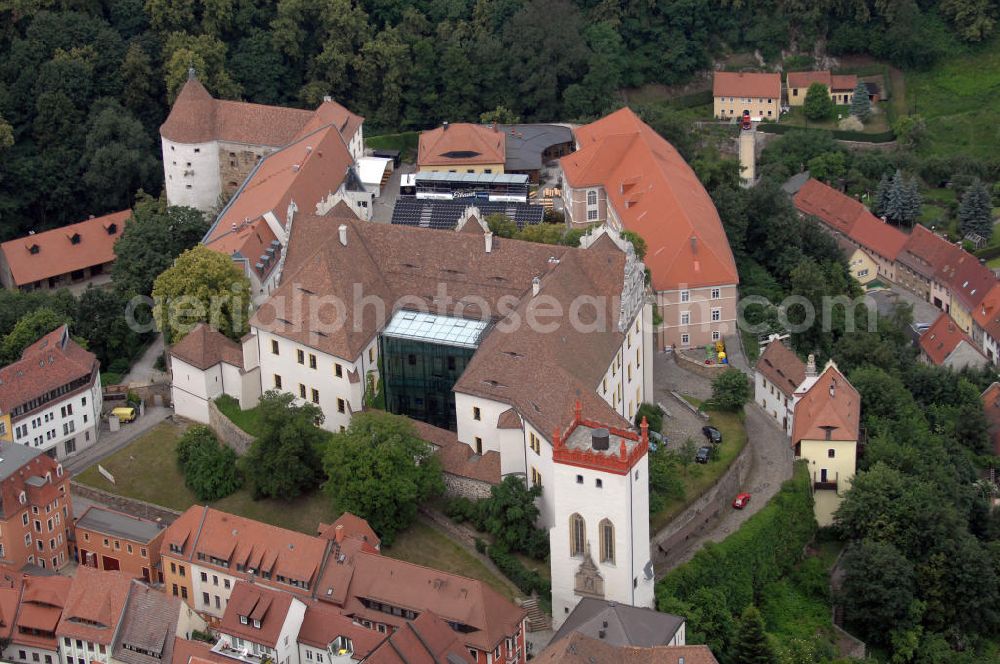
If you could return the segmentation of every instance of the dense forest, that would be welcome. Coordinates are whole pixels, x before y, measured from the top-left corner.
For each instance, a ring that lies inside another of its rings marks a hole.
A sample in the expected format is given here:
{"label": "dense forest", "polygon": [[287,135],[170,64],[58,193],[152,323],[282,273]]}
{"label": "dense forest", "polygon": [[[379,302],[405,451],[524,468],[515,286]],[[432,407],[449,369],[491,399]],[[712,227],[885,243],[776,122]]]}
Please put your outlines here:
{"label": "dense forest", "polygon": [[273,104],[313,107],[327,94],[366,117],[368,134],[429,127],[443,120],[472,120],[501,105],[525,120],[583,119],[595,117],[621,103],[617,90],[651,83],[680,84],[711,68],[716,57],[730,51],[756,51],[771,65],[787,50],[811,53],[818,47],[834,54],[868,52],[906,67],[926,66],[945,53],[986,37],[994,30],[995,5],[977,0],[863,0],[804,2],[797,0],[425,0],[279,0],[0,0],[0,239],[127,207],[139,187],[155,195],[162,187],[157,129],[191,66],[216,96]]}

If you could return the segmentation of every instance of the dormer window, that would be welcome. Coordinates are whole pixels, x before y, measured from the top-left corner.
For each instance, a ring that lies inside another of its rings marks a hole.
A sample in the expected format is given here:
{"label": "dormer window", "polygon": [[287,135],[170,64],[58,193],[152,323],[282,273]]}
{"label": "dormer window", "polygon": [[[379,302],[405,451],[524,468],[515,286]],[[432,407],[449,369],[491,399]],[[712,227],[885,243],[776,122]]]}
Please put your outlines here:
{"label": "dormer window", "polygon": [[246,625],[248,624],[248,617],[246,616],[240,615],[240,620],[241,624]]}
{"label": "dormer window", "polygon": [[117,232],[117,224],[115,223],[111,223],[106,226],[106,230],[109,236],[110,235],[115,235]]}
{"label": "dormer window", "polygon": [[69,237],[71,244],[76,245],[80,243],[81,239],[81,237],[79,233],[75,233]]}
{"label": "dormer window", "polygon": [[254,619],[253,622],[253,627],[256,629],[260,629],[261,625],[260,621],[258,619]]}
{"label": "dormer window", "polygon": [[40,249],[39,245],[35,244],[32,244],[28,246],[28,250],[30,254],[35,255],[39,253]]}

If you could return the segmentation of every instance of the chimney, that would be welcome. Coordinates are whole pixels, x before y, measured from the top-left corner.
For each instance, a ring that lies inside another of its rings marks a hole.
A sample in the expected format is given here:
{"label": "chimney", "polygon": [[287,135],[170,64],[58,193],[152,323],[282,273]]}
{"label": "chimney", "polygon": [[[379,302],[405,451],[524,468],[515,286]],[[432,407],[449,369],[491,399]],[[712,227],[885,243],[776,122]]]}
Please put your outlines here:
{"label": "chimney", "polygon": [[809,354],[806,366],[805,375],[808,377],[816,377],[817,373],[815,359],[815,354]]}
{"label": "chimney", "polygon": [[328,95],[324,95],[323,100],[323,102],[332,102],[332,96]]}
{"label": "chimney", "polygon": [[345,224],[341,224],[338,229],[339,233],[339,241],[343,246],[347,246],[347,227]]}
{"label": "chimney", "polygon": [[343,525],[338,525],[335,530],[335,540],[338,544],[342,543],[344,536],[344,532]]}
{"label": "chimney", "polygon": [[532,296],[538,296],[540,289],[540,278],[536,276],[532,281]]}
{"label": "chimney", "polygon": [[493,234],[490,230],[484,233],[485,247],[485,251],[487,254],[491,253],[493,244]]}
{"label": "chimney", "polygon": [[605,451],[609,450],[610,436],[608,429],[602,428],[592,430],[592,449],[595,451]]}
{"label": "chimney", "polygon": [[604,629],[600,629],[598,633],[600,639],[604,639],[606,634],[605,630]]}
{"label": "chimney", "polygon": [[690,243],[692,252],[693,254],[697,254],[698,249],[697,244],[697,239],[696,237],[692,235],[690,239]]}
{"label": "chimney", "polygon": [[446,131],[449,127],[449,122],[447,121],[443,121],[442,124],[442,129]]}

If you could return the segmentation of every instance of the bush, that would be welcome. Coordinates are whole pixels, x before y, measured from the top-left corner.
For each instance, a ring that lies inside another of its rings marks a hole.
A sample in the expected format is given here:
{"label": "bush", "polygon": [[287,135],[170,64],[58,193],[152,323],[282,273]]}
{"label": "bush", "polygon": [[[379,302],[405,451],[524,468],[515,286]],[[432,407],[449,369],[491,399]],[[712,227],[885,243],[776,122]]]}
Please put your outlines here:
{"label": "bush", "polygon": [[478,530],[485,531],[485,529],[481,515],[482,511],[480,507],[481,501],[473,501],[464,497],[457,497],[448,500],[445,505],[444,512],[448,517],[459,523],[469,523]]}
{"label": "bush", "polygon": [[487,545],[485,541],[478,537],[474,539],[474,543],[476,551],[484,555],[487,551]]}
{"label": "bush", "polygon": [[488,548],[488,555],[500,571],[520,589],[527,594],[536,593],[541,597],[551,597],[551,584],[536,572],[527,568],[515,557],[501,547],[493,546]]}
{"label": "bush", "polygon": [[108,368],[109,372],[123,375],[128,373],[130,368],[128,360],[121,358],[117,358],[111,362]]}
{"label": "bush", "polygon": [[726,596],[726,605],[732,613],[739,613],[750,605],[766,585],[790,573],[803,558],[805,545],[812,539],[817,527],[813,512],[813,501],[808,470],[804,464],[798,463],[792,479],[786,482],[768,505],[750,519],[736,532],[718,544],[710,543],[689,562],[677,568],[658,583],[656,588],[657,602],[662,611],[673,600],[689,601],[700,587],[718,588]]}
{"label": "bush", "polygon": [[657,404],[646,402],[639,405],[634,422],[636,426],[640,425],[644,416],[647,420],[649,431],[661,432],[663,424],[663,411]]}
{"label": "bush", "polygon": [[176,450],[178,464],[184,474],[186,486],[193,491],[199,501],[215,501],[227,496],[241,488],[243,482],[237,467],[237,456],[232,449],[220,443],[213,432],[206,426],[194,426],[186,432],[178,443]]}

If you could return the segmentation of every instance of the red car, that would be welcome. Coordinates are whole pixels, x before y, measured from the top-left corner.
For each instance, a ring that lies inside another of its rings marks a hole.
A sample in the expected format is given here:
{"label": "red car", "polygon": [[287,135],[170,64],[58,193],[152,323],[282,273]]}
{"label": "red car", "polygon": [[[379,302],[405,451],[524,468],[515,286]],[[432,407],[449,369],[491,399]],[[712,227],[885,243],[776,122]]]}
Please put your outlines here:
{"label": "red car", "polygon": [[743,509],[749,502],[752,496],[748,493],[740,493],[734,500],[732,505],[736,509]]}

